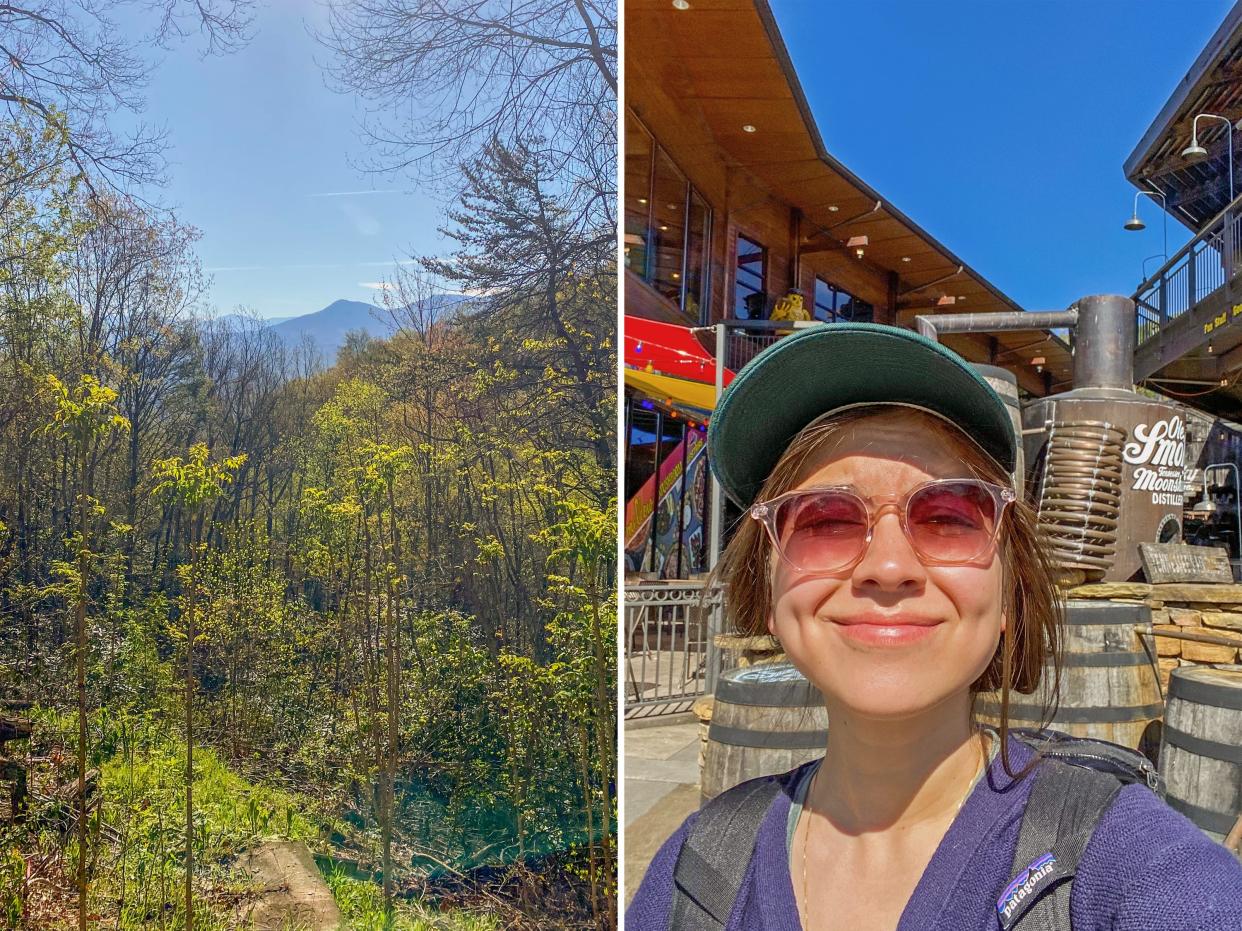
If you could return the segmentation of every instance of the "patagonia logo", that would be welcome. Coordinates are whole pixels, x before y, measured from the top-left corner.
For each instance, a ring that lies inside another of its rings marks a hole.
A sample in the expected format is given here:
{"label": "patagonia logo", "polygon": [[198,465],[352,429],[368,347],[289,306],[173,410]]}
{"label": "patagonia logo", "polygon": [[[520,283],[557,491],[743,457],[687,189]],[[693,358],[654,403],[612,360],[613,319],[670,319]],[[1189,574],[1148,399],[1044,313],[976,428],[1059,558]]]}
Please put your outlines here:
{"label": "patagonia logo", "polygon": [[1069,874],[1059,867],[1055,855],[1050,852],[1039,857],[1013,879],[997,901],[997,911],[1001,928],[1009,931],[1019,918],[1047,887]]}

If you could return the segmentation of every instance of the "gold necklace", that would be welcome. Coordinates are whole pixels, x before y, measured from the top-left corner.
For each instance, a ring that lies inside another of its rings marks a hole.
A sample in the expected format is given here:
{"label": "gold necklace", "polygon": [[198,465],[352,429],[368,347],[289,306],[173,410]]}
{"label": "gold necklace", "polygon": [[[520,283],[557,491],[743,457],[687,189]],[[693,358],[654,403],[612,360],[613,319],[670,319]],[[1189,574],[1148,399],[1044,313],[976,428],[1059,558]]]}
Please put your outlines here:
{"label": "gold necklace", "polygon": [[[804,931],[810,931],[810,906],[807,867],[810,831],[812,823],[810,806],[804,801],[804,814],[806,818],[802,849],[802,870],[803,908],[805,915],[800,917]],[[983,748],[983,738],[979,744],[980,754],[979,761],[968,783],[966,790],[957,805],[950,823],[957,817],[974,787],[976,780],[983,768],[986,757]],[[807,801],[812,797],[815,783],[822,768],[822,762],[813,775],[805,797]],[[976,724],[975,733],[981,733],[981,729]]]}

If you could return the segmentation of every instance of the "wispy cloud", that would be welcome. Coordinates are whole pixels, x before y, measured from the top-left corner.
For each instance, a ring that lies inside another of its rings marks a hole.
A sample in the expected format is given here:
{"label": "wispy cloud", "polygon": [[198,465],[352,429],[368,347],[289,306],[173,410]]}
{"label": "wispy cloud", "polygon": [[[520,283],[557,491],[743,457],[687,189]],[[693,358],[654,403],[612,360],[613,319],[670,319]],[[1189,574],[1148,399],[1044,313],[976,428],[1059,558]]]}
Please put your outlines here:
{"label": "wispy cloud", "polygon": [[365,267],[388,268],[415,264],[417,260],[411,259],[375,261],[366,261],[343,263],[307,263],[260,265],[212,266],[205,269],[208,273],[223,272],[252,271],[285,270],[328,269],[360,268]]}
{"label": "wispy cloud", "polygon": [[322,192],[311,193],[306,196],[314,198],[345,197],[379,195],[410,194],[415,192],[397,189],[395,190],[366,190],[344,191]]}
{"label": "wispy cloud", "polygon": [[394,288],[395,284],[391,282],[359,282],[358,286],[363,288],[380,291],[387,291]]}

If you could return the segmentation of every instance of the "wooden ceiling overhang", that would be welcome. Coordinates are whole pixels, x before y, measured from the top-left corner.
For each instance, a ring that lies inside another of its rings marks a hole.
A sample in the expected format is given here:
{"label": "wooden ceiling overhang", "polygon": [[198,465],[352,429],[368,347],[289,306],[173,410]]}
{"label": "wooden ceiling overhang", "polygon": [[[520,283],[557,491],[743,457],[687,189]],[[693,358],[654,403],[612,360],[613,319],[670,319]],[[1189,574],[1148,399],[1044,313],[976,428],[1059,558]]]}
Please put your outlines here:
{"label": "wooden ceiling overhang", "polygon": [[[800,212],[802,254],[838,249],[851,258],[896,276],[897,322],[910,325],[914,314],[1020,311],[1023,309],[827,152],[767,0],[690,0],[690,9],[678,10],[669,0],[625,0],[626,102],[641,114],[644,95],[658,90],[676,100],[684,119],[708,131],[713,151],[699,154],[744,170],[766,193]],[[1070,387],[1072,361],[1068,344],[1058,335],[1043,331],[948,336],[944,342],[975,362],[992,362],[1016,372],[1024,389],[1038,396]],[[852,236],[867,236],[864,259],[855,259],[845,245]]]}
{"label": "wooden ceiling overhang", "polygon": [[[1166,197],[1171,215],[1195,232],[1226,208],[1230,201],[1227,153],[1230,131],[1222,120],[1200,119],[1197,139],[1210,155],[1196,163],[1182,157],[1181,152],[1191,144],[1194,116],[1205,112],[1221,116],[1235,124],[1242,119],[1242,2],[1234,6],[1173,92],[1123,166],[1126,178],[1139,188],[1152,188]],[[1242,132],[1235,127],[1232,134],[1235,154],[1242,149]],[[1235,188],[1242,192],[1242,175],[1235,157]]]}

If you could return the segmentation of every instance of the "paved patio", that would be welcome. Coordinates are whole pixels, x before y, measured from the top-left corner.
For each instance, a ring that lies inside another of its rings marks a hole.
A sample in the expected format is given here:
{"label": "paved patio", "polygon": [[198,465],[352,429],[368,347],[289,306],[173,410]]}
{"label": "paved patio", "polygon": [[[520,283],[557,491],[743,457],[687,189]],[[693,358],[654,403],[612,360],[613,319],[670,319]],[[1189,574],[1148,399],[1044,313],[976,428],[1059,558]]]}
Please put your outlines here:
{"label": "paved patio", "polygon": [[699,725],[693,715],[676,714],[665,717],[625,721],[625,823],[624,827],[625,861],[625,901],[627,905],[638,887],[650,861],[663,843],[699,804]]}

